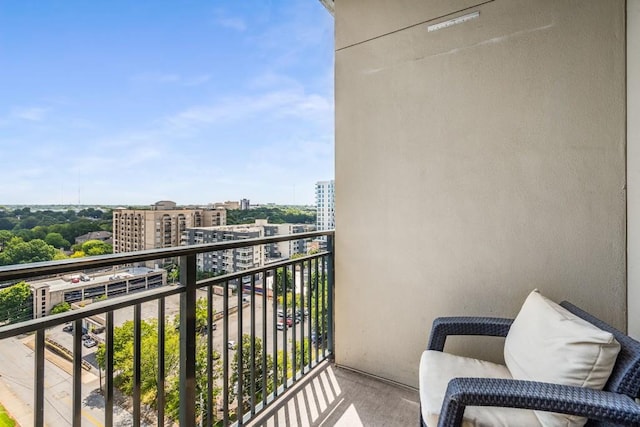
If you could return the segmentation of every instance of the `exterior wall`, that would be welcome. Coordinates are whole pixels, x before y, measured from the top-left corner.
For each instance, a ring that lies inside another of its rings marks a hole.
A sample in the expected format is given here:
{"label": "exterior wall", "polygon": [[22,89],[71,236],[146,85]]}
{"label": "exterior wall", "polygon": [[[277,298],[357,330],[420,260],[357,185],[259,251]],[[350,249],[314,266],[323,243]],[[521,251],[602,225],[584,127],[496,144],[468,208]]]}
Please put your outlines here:
{"label": "exterior wall", "polygon": [[[336,2],[336,183],[340,190],[336,193],[336,363],[416,387],[418,364],[434,317],[449,315],[514,316],[528,293],[535,288],[556,301],[568,299],[623,330],[626,326],[625,189],[625,1],[496,0],[459,12],[477,2],[434,0],[369,1],[341,0]],[[482,339],[452,339],[447,348],[457,353],[501,360],[501,348]],[[479,10],[479,18],[429,33],[427,26]]]}
{"label": "exterior wall", "polygon": [[632,336],[640,340],[640,201],[640,120],[640,79],[640,55],[636,54],[640,51],[640,0],[627,0],[627,72],[627,180],[628,202],[628,306],[629,313],[628,324],[628,332]]}

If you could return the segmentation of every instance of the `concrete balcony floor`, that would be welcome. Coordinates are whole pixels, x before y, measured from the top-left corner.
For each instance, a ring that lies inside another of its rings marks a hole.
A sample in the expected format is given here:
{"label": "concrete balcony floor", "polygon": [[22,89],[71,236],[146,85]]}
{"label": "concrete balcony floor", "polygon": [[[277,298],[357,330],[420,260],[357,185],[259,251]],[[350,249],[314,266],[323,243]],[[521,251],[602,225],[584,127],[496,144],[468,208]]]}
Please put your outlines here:
{"label": "concrete balcony floor", "polygon": [[415,426],[419,424],[419,398],[417,390],[387,382],[324,362],[305,378],[297,383],[282,396],[280,401],[268,409],[249,424],[253,427],[301,426],[342,426],[346,427],[371,426]]}

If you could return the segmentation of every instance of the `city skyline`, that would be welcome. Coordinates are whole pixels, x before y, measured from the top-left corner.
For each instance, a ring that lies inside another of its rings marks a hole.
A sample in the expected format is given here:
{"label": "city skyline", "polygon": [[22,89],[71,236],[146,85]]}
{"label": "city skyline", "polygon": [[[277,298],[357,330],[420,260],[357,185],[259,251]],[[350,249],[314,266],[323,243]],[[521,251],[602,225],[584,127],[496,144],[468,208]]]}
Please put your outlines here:
{"label": "city skyline", "polygon": [[314,182],[334,177],[333,114],[333,21],[319,2],[304,0],[283,3],[245,2],[191,2],[180,10],[172,2],[88,4],[81,2],[23,2],[1,5],[0,22],[0,135],[5,177],[11,177],[11,184],[0,188],[0,205],[80,204],[87,205],[145,205],[160,200],[174,200],[180,205],[201,204],[244,197],[255,203],[314,205]]}

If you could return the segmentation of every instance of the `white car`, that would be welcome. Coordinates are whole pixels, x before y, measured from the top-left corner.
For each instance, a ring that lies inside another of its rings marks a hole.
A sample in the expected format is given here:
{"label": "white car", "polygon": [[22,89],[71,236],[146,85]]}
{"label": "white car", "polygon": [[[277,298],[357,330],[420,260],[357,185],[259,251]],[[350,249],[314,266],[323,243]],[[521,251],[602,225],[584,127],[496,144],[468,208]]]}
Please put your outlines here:
{"label": "white car", "polygon": [[228,343],[228,349],[233,350],[235,350],[237,346],[235,341],[233,340],[229,340]]}

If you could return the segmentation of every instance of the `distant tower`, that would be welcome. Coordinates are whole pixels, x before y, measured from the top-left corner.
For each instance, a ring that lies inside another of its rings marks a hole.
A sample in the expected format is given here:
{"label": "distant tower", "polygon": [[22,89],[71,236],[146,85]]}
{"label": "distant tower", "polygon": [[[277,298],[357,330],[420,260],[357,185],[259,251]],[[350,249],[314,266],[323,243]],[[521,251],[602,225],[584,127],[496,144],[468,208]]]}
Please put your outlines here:
{"label": "distant tower", "polygon": [[320,181],[316,183],[315,187],[316,213],[317,211],[316,227],[318,231],[334,229],[335,227],[335,183],[333,179],[329,181]]}
{"label": "distant tower", "polygon": [[241,199],[240,204],[240,209],[243,210],[248,210],[250,207],[250,200],[248,199]]}

